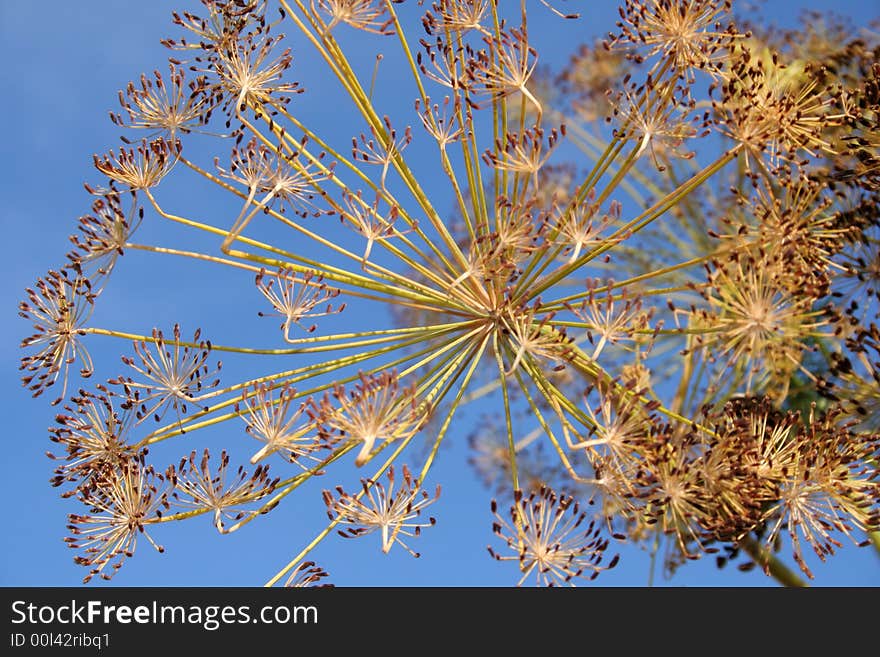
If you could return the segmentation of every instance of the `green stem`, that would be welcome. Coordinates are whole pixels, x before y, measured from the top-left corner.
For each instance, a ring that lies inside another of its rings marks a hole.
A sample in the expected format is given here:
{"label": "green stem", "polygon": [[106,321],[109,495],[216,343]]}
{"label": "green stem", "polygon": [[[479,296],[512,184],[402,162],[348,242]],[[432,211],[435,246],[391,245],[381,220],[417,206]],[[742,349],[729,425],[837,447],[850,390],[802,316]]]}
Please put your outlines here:
{"label": "green stem", "polygon": [[749,535],[739,541],[738,545],[752,558],[755,563],[763,568],[775,579],[782,585],[788,587],[806,587],[809,585],[798,576],[766,548],[760,544]]}

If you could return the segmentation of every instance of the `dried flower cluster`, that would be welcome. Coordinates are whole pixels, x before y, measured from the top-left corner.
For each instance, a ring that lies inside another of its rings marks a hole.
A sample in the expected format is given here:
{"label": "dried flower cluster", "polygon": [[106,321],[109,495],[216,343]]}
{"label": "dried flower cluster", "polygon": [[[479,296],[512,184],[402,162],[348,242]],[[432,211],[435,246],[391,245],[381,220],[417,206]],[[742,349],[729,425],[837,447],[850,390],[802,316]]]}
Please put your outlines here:
{"label": "dried flower cluster", "polygon": [[[57,387],[65,406],[50,434],[61,450],[52,482],[83,507],[70,516],[70,544],[91,576],[110,577],[133,552],[139,536],[154,545],[155,525],[208,514],[221,534],[239,530],[319,475],[331,480],[323,494],[330,523],[268,581],[293,586],[318,585],[328,574],[306,557],[334,529],[348,539],[378,532],[383,552],[413,544],[436,521],[421,514],[429,504],[443,523],[443,503],[425,489],[444,440],[472,403],[486,414],[470,437],[475,469],[509,504],[493,502],[494,532],[505,546],[489,553],[519,566],[519,583],[576,584],[618,564],[612,542],[666,543],[669,567],[709,553],[724,563],[740,552],[787,584],[798,580],[776,553],[787,543],[800,570],[812,577],[805,546],[824,561],[847,538],[880,546],[880,332],[880,186],[880,46],[863,39],[836,40],[842,31],[766,34],[735,21],[729,0],[624,0],[616,29],[598,45],[572,44],[573,58],[555,80],[538,67],[541,37],[529,25],[535,11],[555,21],[579,20],[547,2],[480,0],[201,0],[201,8],[172,16],[184,35],[162,41],[173,53],[167,74],[143,75],[120,92],[115,125],[147,134],[93,159],[101,181],[85,186],[94,197],[63,267],[40,278],[19,307],[35,332],[22,342],[24,383],[35,396]],[[137,329],[93,326],[90,315],[129,250],[225,267],[256,286],[250,297],[229,291],[230,309],[281,319],[277,347],[219,345],[175,326],[169,334],[145,321]],[[324,84],[340,89],[355,120],[328,134],[313,131],[299,112],[321,94],[297,80],[297,63],[312,56],[326,67]],[[211,185],[227,202],[228,215],[186,216],[170,207],[162,183],[178,176]],[[188,444],[224,421],[237,426],[241,444],[165,454],[185,435]],[[143,222],[175,224],[175,239],[189,231],[195,244],[153,245],[134,241]],[[122,372],[92,361],[85,346],[98,335],[123,344]],[[217,356],[272,364],[242,380],[223,382]],[[378,93],[385,68],[401,65],[397,94],[412,93],[409,113]],[[370,471],[355,486],[339,484],[345,461]],[[213,148],[214,162],[187,154],[190,142]],[[73,392],[76,374],[104,381]]]}

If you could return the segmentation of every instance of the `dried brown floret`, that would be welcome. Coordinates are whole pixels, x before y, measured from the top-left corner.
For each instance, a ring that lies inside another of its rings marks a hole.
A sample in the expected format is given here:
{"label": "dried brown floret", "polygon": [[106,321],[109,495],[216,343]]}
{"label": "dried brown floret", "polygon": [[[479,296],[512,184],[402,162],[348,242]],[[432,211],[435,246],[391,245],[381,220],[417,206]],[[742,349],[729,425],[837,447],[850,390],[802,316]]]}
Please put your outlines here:
{"label": "dried brown floret", "polygon": [[232,476],[228,478],[229,456],[225,450],[221,451],[219,462],[212,470],[209,450],[205,449],[200,459],[194,450],[188,457],[181,459],[178,467],[169,469],[167,476],[174,486],[170,501],[173,505],[212,513],[214,526],[221,534],[236,530],[237,524],[231,526],[227,523],[235,523],[256,513],[241,507],[270,495],[275,489],[279,480],[270,478],[267,465],[258,466],[250,476],[240,465]]}
{"label": "dried brown floret", "polygon": [[427,491],[421,489],[421,481],[413,478],[407,466],[402,465],[402,481],[398,481],[399,488],[395,490],[395,473],[393,465],[388,468],[388,487],[379,481],[362,480],[362,491],[355,495],[347,493],[341,487],[337,487],[335,493],[325,490],[323,494],[330,519],[352,527],[338,532],[343,538],[355,538],[378,531],[381,535],[383,552],[387,554],[396,542],[415,557],[421,556],[404,542],[403,537],[418,537],[423,529],[437,524],[434,518],[428,518],[427,522],[419,520],[423,509],[432,504],[439,498],[440,488],[438,484],[434,497],[430,497]]}
{"label": "dried brown floret", "polygon": [[84,377],[90,376],[93,370],[92,360],[82,344],[83,329],[93,310],[94,298],[90,283],[75,266],[69,270],[49,271],[45,278],[38,279],[34,288],[27,288],[28,300],[19,303],[19,315],[31,322],[35,332],[20,342],[23,348],[37,348],[36,352],[22,358],[20,368],[26,372],[22,378],[23,384],[37,397],[62,377],[62,387],[59,397],[52,403],[58,403],[66,394],[69,367],[79,359],[81,363],[80,375]]}
{"label": "dried brown floret", "polygon": [[121,567],[126,559],[134,555],[138,537],[143,536],[158,552],[164,552],[164,548],[155,542],[146,530],[160,519],[163,510],[168,508],[167,494],[168,485],[163,476],[158,474],[141,460],[131,460],[117,469],[109,470],[88,487],[77,490],[77,497],[89,510],[84,514],[70,514],[68,528],[72,535],[65,539],[69,547],[82,553],[75,558],[76,563],[89,568],[89,573],[84,579],[84,584],[97,575],[108,581]]}
{"label": "dried brown floret", "polygon": [[158,422],[169,408],[173,408],[180,424],[181,416],[189,410],[187,404],[198,405],[201,396],[219,384],[219,379],[211,379],[222,369],[219,360],[215,369],[211,369],[208,361],[211,351],[211,342],[200,340],[200,329],[196,330],[191,342],[181,341],[180,326],[175,324],[171,341],[167,340],[161,330],[153,329],[152,340],[142,340],[133,342],[136,358],[123,356],[122,360],[139,374],[142,381],[123,376],[110,381],[113,385],[121,385],[128,398],[128,404],[135,408],[139,423],[151,416]]}
{"label": "dried brown floret", "polygon": [[586,513],[572,497],[558,495],[548,487],[527,496],[517,490],[509,514],[500,515],[496,501],[491,502],[496,519],[492,526],[495,533],[516,555],[500,555],[489,546],[489,553],[498,561],[517,561],[523,575],[517,583],[521,586],[531,575],[538,586],[576,585],[576,579],[593,580],[604,570],[614,567],[619,560],[616,554],[606,566],[601,563],[610,541],[603,538],[595,521],[588,522]]}

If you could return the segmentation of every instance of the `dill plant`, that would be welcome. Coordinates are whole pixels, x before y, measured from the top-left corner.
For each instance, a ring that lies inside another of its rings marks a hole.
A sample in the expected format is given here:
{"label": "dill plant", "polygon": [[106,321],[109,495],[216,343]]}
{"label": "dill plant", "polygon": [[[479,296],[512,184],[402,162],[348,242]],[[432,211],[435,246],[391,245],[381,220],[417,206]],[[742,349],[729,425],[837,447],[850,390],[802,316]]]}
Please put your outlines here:
{"label": "dill plant", "polygon": [[[163,42],[173,51],[167,68],[128,84],[111,119],[125,131],[124,143],[93,162],[102,181],[86,185],[94,199],[63,266],[37,280],[19,310],[34,326],[22,363],[26,388],[61,405],[52,437],[60,452],[53,482],[74,505],[68,542],[90,577],[112,577],[144,537],[154,548],[157,525],[209,515],[219,533],[234,532],[263,517],[312,479],[322,476],[328,521],[267,583],[323,584],[327,573],[308,554],[335,529],[347,539],[378,533],[382,552],[399,545],[411,555],[441,493],[431,470],[465,405],[477,403],[495,412],[469,432],[478,475],[497,488],[494,558],[518,565],[521,583],[576,584],[618,564],[614,542],[665,540],[674,562],[716,553],[722,562],[741,551],[784,584],[803,583],[774,552],[786,536],[802,573],[813,576],[802,553],[805,542],[822,560],[839,548],[841,536],[877,542],[878,504],[877,166],[878,66],[864,41],[838,50],[801,49],[738,25],[723,0],[626,0],[606,41],[581,49],[558,79],[538,70],[541,35],[530,30],[529,15],[546,11],[562,22],[581,19],[544,0],[500,3],[493,0],[201,0],[201,7],[172,16],[180,34]],[[253,282],[251,298],[230,295],[230,309],[259,312],[271,329],[244,347],[209,342],[210,326],[186,334],[179,326],[99,327],[90,318],[126,253],[134,251],[228,269]],[[299,109],[323,95],[297,81],[297,60],[319,60],[358,118],[346,138],[314,132]],[[205,217],[176,211],[162,189],[177,176],[197,179],[225,198],[226,215]],[[390,63],[400,66],[398,93],[412,94],[412,111],[391,117],[375,88]],[[124,354],[118,372],[93,361],[85,347],[94,339],[116,340]],[[224,422],[238,425],[242,444],[208,449],[188,446]],[[156,246],[138,240],[143,222],[176,224],[175,242]],[[357,31],[372,45],[375,60],[353,61],[345,46]],[[225,380],[221,359],[256,361],[246,378]],[[363,471],[359,483],[338,483],[347,461]],[[805,395],[809,402],[798,412],[789,400]],[[235,466],[243,443],[253,449]]]}

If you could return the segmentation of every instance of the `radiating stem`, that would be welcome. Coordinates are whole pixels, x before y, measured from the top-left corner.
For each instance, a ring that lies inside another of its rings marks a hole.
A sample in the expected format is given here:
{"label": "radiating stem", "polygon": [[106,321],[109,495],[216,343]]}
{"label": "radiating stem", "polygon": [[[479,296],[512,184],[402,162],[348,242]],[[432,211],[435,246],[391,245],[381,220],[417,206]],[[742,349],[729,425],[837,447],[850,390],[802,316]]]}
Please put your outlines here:
{"label": "radiating stem", "polygon": [[767,548],[761,545],[754,539],[750,536],[746,536],[737,543],[738,546],[742,547],[757,565],[768,570],[771,576],[784,586],[789,587],[806,587],[809,585],[791,570]]}

